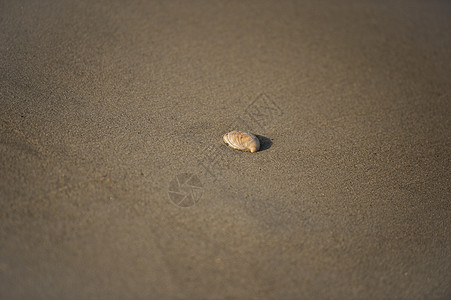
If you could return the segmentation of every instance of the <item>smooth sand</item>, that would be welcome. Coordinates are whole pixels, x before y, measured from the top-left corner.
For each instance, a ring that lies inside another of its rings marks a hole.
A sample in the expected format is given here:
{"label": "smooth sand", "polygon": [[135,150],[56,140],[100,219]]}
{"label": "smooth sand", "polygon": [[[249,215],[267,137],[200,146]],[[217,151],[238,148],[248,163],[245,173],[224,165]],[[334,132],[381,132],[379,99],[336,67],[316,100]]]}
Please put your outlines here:
{"label": "smooth sand", "polygon": [[[0,299],[443,299],[451,297],[450,111],[451,47],[451,6],[449,1],[400,0],[396,1],[181,1],[17,1],[0,1]],[[230,150],[222,144],[222,135],[230,129],[250,130],[264,138],[264,150],[253,154]]]}

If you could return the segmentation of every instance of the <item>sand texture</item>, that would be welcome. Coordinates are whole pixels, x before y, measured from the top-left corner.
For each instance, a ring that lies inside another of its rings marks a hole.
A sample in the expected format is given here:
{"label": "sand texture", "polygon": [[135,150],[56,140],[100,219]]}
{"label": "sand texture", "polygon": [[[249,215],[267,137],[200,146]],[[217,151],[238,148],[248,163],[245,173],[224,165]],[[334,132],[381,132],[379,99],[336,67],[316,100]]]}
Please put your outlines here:
{"label": "sand texture", "polygon": [[[0,0],[0,299],[412,299],[451,299],[451,1],[416,0],[194,1],[124,1],[50,0],[28,1]],[[222,136],[233,129],[249,131],[259,136],[262,149],[255,153],[235,151],[224,145]]]}

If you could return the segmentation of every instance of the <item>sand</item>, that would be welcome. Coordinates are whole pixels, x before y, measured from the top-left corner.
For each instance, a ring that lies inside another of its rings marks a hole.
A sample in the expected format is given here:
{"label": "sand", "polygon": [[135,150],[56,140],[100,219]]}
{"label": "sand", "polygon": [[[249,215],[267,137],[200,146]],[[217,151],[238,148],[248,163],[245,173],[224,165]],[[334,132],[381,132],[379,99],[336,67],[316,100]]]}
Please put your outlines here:
{"label": "sand", "polygon": [[[0,1],[0,299],[449,299],[451,295],[451,227],[450,174],[451,6],[448,1],[399,0],[395,1],[84,1],[10,1]],[[222,135],[232,129],[248,130],[260,136],[263,151],[247,153],[231,150],[222,143]]]}

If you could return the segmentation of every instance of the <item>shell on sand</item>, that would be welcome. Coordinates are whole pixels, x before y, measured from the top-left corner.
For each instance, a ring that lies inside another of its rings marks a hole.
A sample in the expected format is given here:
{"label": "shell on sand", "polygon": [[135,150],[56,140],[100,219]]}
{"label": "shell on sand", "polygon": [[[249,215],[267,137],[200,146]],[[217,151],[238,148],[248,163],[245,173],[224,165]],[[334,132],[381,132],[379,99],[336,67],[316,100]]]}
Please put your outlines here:
{"label": "shell on sand", "polygon": [[234,149],[244,151],[255,152],[259,150],[260,146],[260,142],[258,138],[254,135],[248,132],[244,131],[239,131],[235,130],[225,134],[223,137],[224,142],[230,147]]}

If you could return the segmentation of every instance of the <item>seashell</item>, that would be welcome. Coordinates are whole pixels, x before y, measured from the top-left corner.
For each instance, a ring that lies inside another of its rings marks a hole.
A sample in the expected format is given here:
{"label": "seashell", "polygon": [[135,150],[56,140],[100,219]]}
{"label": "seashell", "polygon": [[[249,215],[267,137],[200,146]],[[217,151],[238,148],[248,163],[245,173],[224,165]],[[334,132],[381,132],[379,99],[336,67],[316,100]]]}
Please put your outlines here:
{"label": "seashell", "polygon": [[260,142],[258,138],[254,135],[248,132],[244,131],[232,131],[225,134],[223,137],[224,142],[230,147],[234,149],[244,151],[255,152],[259,150],[260,146]]}

